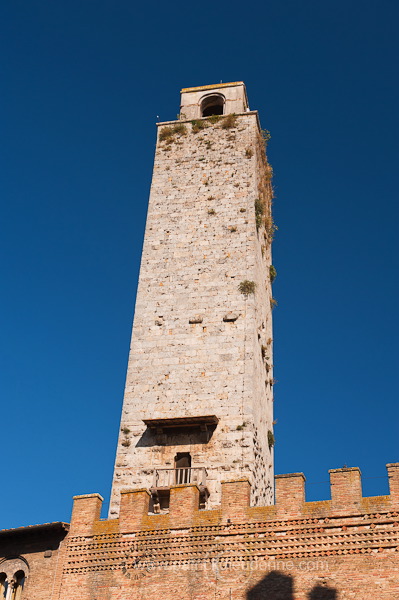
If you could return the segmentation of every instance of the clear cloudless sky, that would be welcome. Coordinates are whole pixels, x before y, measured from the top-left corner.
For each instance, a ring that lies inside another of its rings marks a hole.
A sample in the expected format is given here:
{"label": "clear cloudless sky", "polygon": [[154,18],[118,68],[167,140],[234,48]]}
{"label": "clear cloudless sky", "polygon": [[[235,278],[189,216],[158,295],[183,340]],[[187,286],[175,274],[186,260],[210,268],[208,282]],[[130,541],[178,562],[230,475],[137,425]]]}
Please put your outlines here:
{"label": "clear cloudless sky", "polygon": [[362,468],[364,495],[387,494],[386,463],[398,461],[398,258],[398,84],[396,79],[398,10],[397,0],[257,0],[251,3],[135,2],[131,0],[3,0],[0,5],[1,215],[0,346],[2,418],[0,528],[69,519],[73,495],[100,491],[108,503],[119,423],[155,144],[155,122],[177,118],[181,87],[244,80],[252,109],[259,109],[262,126],[272,132],[268,153],[275,172],[274,216],[279,228],[274,245],[274,263],[279,273],[273,290],[279,304],[274,313],[275,362],[276,473],[305,472],[308,500],[329,498],[328,470],[346,465]]}

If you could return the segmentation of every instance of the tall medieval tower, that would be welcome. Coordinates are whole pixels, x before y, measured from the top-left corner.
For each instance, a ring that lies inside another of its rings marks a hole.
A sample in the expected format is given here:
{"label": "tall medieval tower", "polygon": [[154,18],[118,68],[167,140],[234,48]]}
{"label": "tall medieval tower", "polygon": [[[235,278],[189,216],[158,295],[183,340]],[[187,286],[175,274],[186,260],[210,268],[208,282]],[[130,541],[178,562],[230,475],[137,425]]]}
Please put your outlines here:
{"label": "tall medieval tower", "polygon": [[275,272],[271,264],[271,243],[274,229],[271,213],[271,169],[267,164],[264,140],[256,111],[249,110],[244,83],[238,82],[182,89],[180,120],[158,124],[158,134],[122,415],[111,497],[110,518],[118,515],[120,490],[132,487],[146,487],[152,492],[151,511],[160,512],[167,510],[170,485],[195,483],[200,487],[202,508],[220,504],[220,484],[222,480],[246,477],[252,482],[252,504],[264,505],[273,503],[273,449],[272,280]]}

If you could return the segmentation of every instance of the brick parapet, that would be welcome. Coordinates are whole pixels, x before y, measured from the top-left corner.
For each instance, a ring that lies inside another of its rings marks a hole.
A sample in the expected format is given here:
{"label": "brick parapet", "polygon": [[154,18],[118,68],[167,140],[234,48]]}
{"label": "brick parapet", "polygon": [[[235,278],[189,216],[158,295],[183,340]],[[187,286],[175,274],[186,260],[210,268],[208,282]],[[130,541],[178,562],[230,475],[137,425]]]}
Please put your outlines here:
{"label": "brick parapet", "polygon": [[[234,584],[234,600],[247,600],[260,583],[275,578],[278,564],[297,591],[294,598],[305,600],[312,589],[321,590],[330,588],[345,599],[344,593],[358,594],[367,588],[371,595],[363,594],[364,599],[391,600],[399,590],[397,571],[399,559],[399,514],[395,484],[398,464],[389,464],[388,469],[391,479],[391,496],[359,497],[361,482],[359,469],[335,469],[331,471],[331,500],[306,502],[304,489],[305,477],[301,472],[276,477],[276,505],[250,507],[250,486],[247,478],[222,482],[222,500],[220,508],[199,511],[199,488],[195,485],[171,486],[169,514],[149,514],[149,494],[146,489],[126,490],[122,493],[120,519],[98,521],[100,497],[95,495],[77,498],[74,513],[76,523],[67,539],[67,555],[63,561],[63,576],[60,598],[91,600],[90,594],[100,580],[110,600],[138,592],[144,576],[147,596],[160,593],[168,598],[168,590],[179,590],[179,596],[184,600],[190,598],[192,581],[205,595],[195,595],[196,600],[215,596],[215,589],[227,594]],[[76,596],[74,586],[78,582],[83,585]],[[123,596],[112,595],[111,589],[117,589]],[[303,568],[308,564],[317,566],[316,570]],[[94,522],[87,522],[90,515]],[[352,574],[344,578],[342,573]]]}
{"label": "brick parapet", "polygon": [[171,487],[170,494],[170,514],[171,526],[179,527],[193,525],[195,521],[197,512],[199,512],[199,505],[200,491],[197,485],[193,484],[189,485],[176,485]]}
{"label": "brick parapet", "polygon": [[[359,498],[360,472],[357,468],[332,470],[332,500],[305,502],[304,475],[299,473],[276,477],[276,505],[263,507],[249,505],[250,487],[247,479],[222,482],[222,502],[218,509],[198,510],[199,490],[195,485],[172,486],[169,514],[148,514],[149,496],[146,490],[124,490],[119,519],[86,523],[86,531],[91,530],[91,534],[82,534],[82,509],[78,511],[81,528],[68,536],[68,547],[63,566],[63,577],[60,597],[72,600],[91,600],[99,585],[109,594],[103,597],[109,600],[139,595],[144,582],[147,597],[160,594],[167,599],[178,590],[180,598],[202,600],[211,597],[229,598],[229,590],[234,589],[234,600],[258,598],[257,590],[273,597],[274,586],[288,581],[292,594],[286,598],[332,598],[361,597],[365,600],[391,600],[399,594],[399,514],[394,487],[397,465],[388,465],[394,495]],[[85,498],[93,506],[83,514],[94,516],[94,497]],[[345,492],[349,497],[345,507]]]}
{"label": "brick parapet", "polygon": [[389,482],[390,496],[391,500],[394,504],[399,506],[399,463],[389,463],[385,466],[387,467]]}
{"label": "brick parapet", "polygon": [[251,488],[249,480],[245,478],[233,481],[222,481],[221,484],[222,488],[221,499],[221,513],[223,521],[238,521],[246,518],[249,514],[250,502]]}
{"label": "brick parapet", "polygon": [[305,477],[303,473],[292,473],[294,474],[277,475],[275,478],[275,483],[276,503],[278,514],[282,516],[285,514],[299,514],[303,512],[305,500]]}
{"label": "brick parapet", "polygon": [[99,533],[108,531],[125,533],[131,531],[147,531],[178,527],[215,525],[220,526],[227,523],[245,522],[254,524],[262,521],[283,522],[294,519],[359,518],[363,515],[393,511],[398,508],[395,486],[398,463],[388,465],[392,486],[393,494],[373,497],[361,497],[360,469],[355,468],[331,469],[331,500],[305,502],[305,476],[301,473],[296,473],[276,476],[276,502],[274,506],[250,507],[250,484],[247,478],[222,482],[221,506],[211,510],[199,510],[199,488],[193,484],[171,486],[170,505],[168,514],[149,514],[150,494],[146,489],[134,489],[124,490],[121,495],[121,507],[119,519],[99,520],[102,499],[98,494],[75,497],[75,503],[71,525],[71,535],[79,535],[86,534],[94,530]]}
{"label": "brick parapet", "polygon": [[93,526],[95,522],[100,520],[103,497],[97,493],[92,494],[80,495],[73,497],[74,502],[73,506],[70,529],[70,533],[73,535],[82,535],[91,534]]}
{"label": "brick parapet", "polygon": [[119,519],[119,528],[121,532],[129,531],[139,529],[141,528],[145,517],[148,513],[149,507],[150,494],[148,490],[144,489],[126,489],[121,491],[121,509]]}
{"label": "brick parapet", "polygon": [[340,469],[333,469],[329,471],[330,475],[331,501],[331,506],[334,511],[345,511],[349,509],[360,509],[361,507],[362,494],[361,481],[361,474],[360,469],[356,467],[352,468],[345,467]]}

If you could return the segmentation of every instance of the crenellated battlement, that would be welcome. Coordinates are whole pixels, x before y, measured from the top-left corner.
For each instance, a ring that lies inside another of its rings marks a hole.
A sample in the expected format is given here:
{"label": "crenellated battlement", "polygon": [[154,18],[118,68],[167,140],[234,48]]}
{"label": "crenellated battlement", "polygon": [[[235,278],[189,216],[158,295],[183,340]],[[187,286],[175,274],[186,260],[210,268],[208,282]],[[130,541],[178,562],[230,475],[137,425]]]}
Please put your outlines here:
{"label": "crenellated battlement", "polygon": [[399,543],[399,462],[387,465],[391,493],[387,496],[363,497],[361,491],[361,474],[357,467],[330,470],[331,499],[318,502],[305,502],[305,475],[298,473],[276,476],[276,504],[267,507],[250,506],[251,491],[249,482],[246,478],[222,482],[221,505],[211,510],[199,510],[200,490],[196,484],[171,486],[169,512],[164,514],[149,514],[150,492],[145,489],[124,489],[121,495],[119,519],[100,520],[101,497],[97,494],[75,497],[73,515],[63,568],[63,597],[73,600],[90,600],[93,582],[124,591],[127,597],[140,597],[144,577],[146,598],[161,595],[167,599],[174,598],[177,589],[182,599],[207,600],[212,597],[240,600],[278,599],[281,586],[287,585],[297,593],[284,595],[287,600],[311,598],[335,600],[348,590],[356,596],[366,599],[391,600],[399,589],[397,572]]}
{"label": "crenellated battlement", "polygon": [[330,478],[331,500],[306,502],[305,493],[305,477],[303,473],[295,473],[275,476],[276,503],[272,506],[258,507],[250,507],[250,484],[246,478],[222,482],[221,506],[211,510],[199,510],[200,490],[196,484],[170,486],[170,511],[162,515],[149,513],[150,501],[150,492],[146,489],[124,489],[121,494],[120,518],[101,522],[100,516],[102,497],[98,494],[75,496],[71,525],[71,536],[94,534],[109,528],[122,534],[137,531],[144,531],[173,528],[179,528],[240,523],[275,522],[293,519],[349,518],[369,514],[399,511],[399,463],[389,463],[387,467],[390,489],[390,494],[385,496],[362,497],[360,469],[356,467],[329,470]]}

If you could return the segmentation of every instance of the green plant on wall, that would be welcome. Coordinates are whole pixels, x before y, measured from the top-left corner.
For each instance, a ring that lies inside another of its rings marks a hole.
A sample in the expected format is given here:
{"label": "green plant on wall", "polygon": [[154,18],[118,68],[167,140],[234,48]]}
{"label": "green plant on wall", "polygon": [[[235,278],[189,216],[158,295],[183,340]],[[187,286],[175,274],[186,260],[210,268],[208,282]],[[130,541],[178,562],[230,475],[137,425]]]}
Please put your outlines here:
{"label": "green plant on wall", "polygon": [[233,113],[223,118],[223,121],[221,125],[221,128],[226,129],[235,128],[237,124],[237,116]]}
{"label": "green plant on wall", "polygon": [[273,448],[275,444],[275,437],[272,431],[270,430],[268,430],[267,436],[269,449]]}
{"label": "green plant on wall", "polygon": [[275,233],[278,229],[279,228],[275,224],[272,218],[270,216],[265,219],[265,238],[268,238],[271,242],[274,238]]}
{"label": "green plant on wall", "polygon": [[174,134],[182,135],[186,135],[187,134],[187,130],[186,126],[182,123],[178,123],[173,126],[173,130]]}
{"label": "green plant on wall", "polygon": [[195,134],[208,127],[208,125],[205,121],[201,120],[192,120],[191,122],[192,128],[192,132]]}
{"label": "green plant on wall", "polygon": [[269,131],[265,129],[261,130],[261,136],[263,141],[265,145],[266,146],[268,142],[271,138],[271,136],[270,131]]}
{"label": "green plant on wall", "polygon": [[274,266],[272,265],[270,265],[269,268],[269,272],[270,282],[273,283],[277,276],[277,272]]}
{"label": "green plant on wall", "polygon": [[258,198],[255,201],[255,215],[256,227],[258,231],[260,227],[262,225],[263,217],[265,209],[264,203]]}
{"label": "green plant on wall", "polygon": [[222,116],[220,115],[212,115],[207,119],[211,124],[215,124],[219,122],[222,118]]}
{"label": "green plant on wall", "polygon": [[238,287],[238,288],[241,293],[247,296],[255,293],[256,283],[253,281],[245,280],[241,282],[240,283]]}
{"label": "green plant on wall", "polygon": [[162,128],[159,134],[159,141],[165,141],[171,143],[173,140],[175,135],[179,135],[179,136],[187,134],[187,130],[186,126],[182,123],[178,123],[173,126],[167,126]]}

